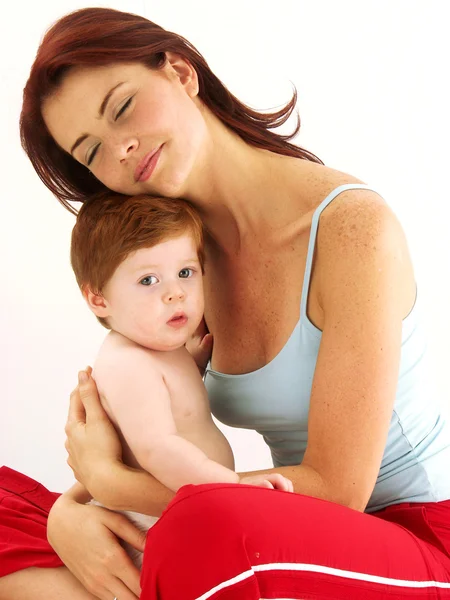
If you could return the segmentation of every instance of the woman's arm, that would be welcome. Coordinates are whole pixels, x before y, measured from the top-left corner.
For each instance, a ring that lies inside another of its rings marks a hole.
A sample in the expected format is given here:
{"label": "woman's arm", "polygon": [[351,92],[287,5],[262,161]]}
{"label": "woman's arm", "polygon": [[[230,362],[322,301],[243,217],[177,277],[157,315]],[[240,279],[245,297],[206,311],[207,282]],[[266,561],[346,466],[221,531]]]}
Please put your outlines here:
{"label": "woman's arm", "polygon": [[123,539],[140,551],[144,551],[145,537],[126,517],[98,507],[84,504],[90,499],[90,495],[81,484],[77,483],[57,500],[49,514],[47,534],[50,544],[67,567],[91,594],[102,600],[110,600],[116,596],[122,600],[138,600],[140,593],[139,572],[120,544],[118,538]]}
{"label": "woman's arm", "polygon": [[385,446],[397,388],[402,338],[402,321],[411,308],[415,295],[415,283],[407,246],[402,229],[392,212],[376,194],[366,191],[344,193],[327,209],[321,218],[315,259],[316,279],[323,316],[323,333],[312,387],[308,428],[308,443],[302,465],[274,469],[292,480],[296,492],[333,501],[363,511],[375,486]]}
{"label": "woman's arm", "polygon": [[79,384],[71,394],[69,413],[66,429],[67,438],[66,447],[69,453],[68,463],[77,478],[94,498],[112,510],[131,510],[158,517],[173,497],[173,493],[147,472],[126,466],[122,461],[122,449],[117,433],[109,419],[100,402],[95,382],[90,375],[91,369],[79,373]]}
{"label": "woman's arm", "polygon": [[107,465],[108,472],[102,469],[99,463],[98,470],[102,473],[97,482],[98,491],[95,495],[96,500],[111,510],[120,511],[128,510],[159,517],[175,495],[173,491],[169,489],[152,476],[148,472],[130,467],[121,462],[114,462]]}

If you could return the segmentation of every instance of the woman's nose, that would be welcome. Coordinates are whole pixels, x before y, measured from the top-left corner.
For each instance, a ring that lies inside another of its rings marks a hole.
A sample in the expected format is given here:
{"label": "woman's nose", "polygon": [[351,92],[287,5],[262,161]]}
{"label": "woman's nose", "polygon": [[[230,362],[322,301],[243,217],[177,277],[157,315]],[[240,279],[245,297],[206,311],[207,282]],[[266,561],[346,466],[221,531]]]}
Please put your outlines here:
{"label": "woman's nose", "polygon": [[124,162],[138,149],[139,145],[137,139],[128,138],[124,140],[118,140],[113,146],[113,153],[116,157],[122,164]]}

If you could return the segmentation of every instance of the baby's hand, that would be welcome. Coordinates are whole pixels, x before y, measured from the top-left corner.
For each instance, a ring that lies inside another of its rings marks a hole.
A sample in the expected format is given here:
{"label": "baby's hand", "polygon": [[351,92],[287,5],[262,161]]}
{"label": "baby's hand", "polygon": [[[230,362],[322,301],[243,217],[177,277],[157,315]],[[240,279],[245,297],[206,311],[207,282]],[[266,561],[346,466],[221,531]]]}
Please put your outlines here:
{"label": "baby's hand", "polygon": [[241,478],[239,482],[241,484],[257,486],[271,489],[275,489],[288,492],[293,492],[293,485],[291,481],[285,477],[280,474],[276,473],[264,473],[266,474],[256,475]]}
{"label": "baby's hand", "polygon": [[203,318],[197,329],[189,340],[187,341],[186,346],[187,349],[194,359],[202,376],[203,376],[206,366],[211,357],[213,344],[213,336],[208,330]]}

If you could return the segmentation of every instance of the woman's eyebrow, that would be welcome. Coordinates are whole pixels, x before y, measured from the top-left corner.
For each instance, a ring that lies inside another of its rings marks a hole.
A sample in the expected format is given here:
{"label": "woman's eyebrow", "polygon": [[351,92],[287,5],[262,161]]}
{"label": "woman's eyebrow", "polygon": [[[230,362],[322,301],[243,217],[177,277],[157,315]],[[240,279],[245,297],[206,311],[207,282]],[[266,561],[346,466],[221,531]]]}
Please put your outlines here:
{"label": "woman's eyebrow", "polygon": [[[100,106],[98,115],[100,119],[103,117],[109,101],[115,90],[121,86],[126,82],[120,82],[109,90],[105,96]],[[82,134],[75,142],[71,148],[70,152],[73,156],[73,153],[76,149],[88,136],[88,134]]]}
{"label": "woman's eyebrow", "polygon": [[71,156],[75,150],[88,136],[88,134],[83,134],[78,138],[71,148],[70,152]]}
{"label": "woman's eyebrow", "polygon": [[126,82],[120,82],[111,89],[106,95],[100,107],[99,112],[99,118],[103,117],[105,111],[108,103],[111,97],[115,90],[124,84]]}

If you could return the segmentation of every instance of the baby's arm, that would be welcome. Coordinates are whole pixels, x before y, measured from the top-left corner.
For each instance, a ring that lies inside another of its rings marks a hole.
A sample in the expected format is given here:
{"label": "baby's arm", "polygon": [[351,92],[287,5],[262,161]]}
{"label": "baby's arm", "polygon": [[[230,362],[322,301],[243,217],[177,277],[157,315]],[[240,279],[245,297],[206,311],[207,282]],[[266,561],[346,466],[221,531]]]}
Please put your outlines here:
{"label": "baby's arm", "polygon": [[165,431],[161,431],[160,435],[154,439],[154,443],[146,447],[142,443],[141,450],[141,456],[136,456],[142,467],[150,472],[162,483],[175,492],[182,486],[187,484],[218,483],[222,482],[231,483],[239,483],[240,478],[235,472],[210,459],[196,446],[187,440],[177,435],[176,431],[172,431],[168,420]]}
{"label": "baby's arm", "polygon": [[173,416],[169,392],[159,367],[147,350],[133,347],[125,347],[108,359],[108,368],[101,364],[95,370],[95,376],[100,389],[106,397],[109,408],[126,441],[139,464],[170,489],[177,491],[182,485],[215,482],[239,483],[239,477],[235,472],[208,458],[202,450],[178,434]]}

